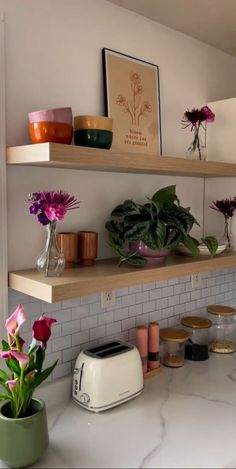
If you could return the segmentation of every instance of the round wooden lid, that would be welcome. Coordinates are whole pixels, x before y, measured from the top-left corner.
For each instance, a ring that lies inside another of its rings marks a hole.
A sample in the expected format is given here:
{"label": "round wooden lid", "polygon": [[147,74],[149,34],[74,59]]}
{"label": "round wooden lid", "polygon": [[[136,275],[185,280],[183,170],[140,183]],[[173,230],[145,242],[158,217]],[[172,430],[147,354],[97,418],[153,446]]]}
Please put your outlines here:
{"label": "round wooden lid", "polygon": [[207,311],[212,314],[220,316],[231,316],[235,314],[236,312],[236,310],[233,308],[228,306],[220,305],[211,305],[207,306]]}
{"label": "round wooden lid", "polygon": [[184,326],[189,327],[193,329],[198,329],[207,328],[211,327],[212,323],[213,322],[209,319],[203,317],[197,316],[188,316],[181,318],[181,322]]}
{"label": "round wooden lid", "polygon": [[191,333],[187,333],[187,332],[181,329],[177,328],[165,328],[160,330],[160,336],[162,340],[168,341],[179,342],[183,342],[189,339],[191,335]]}

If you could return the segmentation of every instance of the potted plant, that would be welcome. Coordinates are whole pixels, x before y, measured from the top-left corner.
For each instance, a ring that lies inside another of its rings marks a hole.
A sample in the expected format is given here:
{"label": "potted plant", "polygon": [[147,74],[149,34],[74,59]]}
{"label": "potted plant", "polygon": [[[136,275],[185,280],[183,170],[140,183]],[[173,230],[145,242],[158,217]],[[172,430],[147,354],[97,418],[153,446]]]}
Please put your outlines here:
{"label": "potted plant", "polygon": [[46,449],[49,443],[45,403],[40,399],[32,397],[35,390],[50,374],[56,366],[57,361],[50,367],[43,369],[43,366],[47,344],[51,334],[51,327],[57,320],[43,316],[34,322],[32,329],[32,341],[27,354],[24,351],[24,341],[20,335],[20,328],[26,319],[25,313],[22,305],[18,305],[16,309],[6,321],[7,341],[2,340],[2,351],[0,351],[0,356],[5,359],[9,372],[0,369],[0,386],[3,391],[0,394],[0,401],[3,401],[0,406],[0,458],[11,467],[24,467],[34,463],[43,453]]}
{"label": "potted plant", "polygon": [[[186,208],[182,207],[176,193],[176,186],[172,185],[158,190],[144,205],[138,204],[131,200],[126,200],[112,210],[110,220],[107,221],[105,226],[109,233],[109,240],[110,244],[120,257],[119,265],[125,261],[134,266],[143,266],[147,263],[159,263],[163,261],[170,251],[175,250],[178,245],[182,244],[195,256],[199,255],[198,245],[201,243],[189,235],[194,224],[200,225],[190,212],[190,208]],[[207,245],[210,252],[213,255],[217,248],[217,242],[214,237],[201,238],[201,242]]]}

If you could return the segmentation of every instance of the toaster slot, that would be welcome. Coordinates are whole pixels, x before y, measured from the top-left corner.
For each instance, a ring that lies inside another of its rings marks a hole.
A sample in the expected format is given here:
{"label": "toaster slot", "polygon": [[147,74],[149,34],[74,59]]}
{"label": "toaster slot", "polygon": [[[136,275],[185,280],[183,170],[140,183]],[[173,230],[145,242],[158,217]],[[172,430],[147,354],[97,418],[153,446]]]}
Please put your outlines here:
{"label": "toaster slot", "polygon": [[85,350],[84,353],[94,358],[101,359],[114,356],[119,354],[124,353],[133,349],[133,345],[124,342],[118,341],[112,341],[114,342],[109,342],[104,344],[100,346]]}

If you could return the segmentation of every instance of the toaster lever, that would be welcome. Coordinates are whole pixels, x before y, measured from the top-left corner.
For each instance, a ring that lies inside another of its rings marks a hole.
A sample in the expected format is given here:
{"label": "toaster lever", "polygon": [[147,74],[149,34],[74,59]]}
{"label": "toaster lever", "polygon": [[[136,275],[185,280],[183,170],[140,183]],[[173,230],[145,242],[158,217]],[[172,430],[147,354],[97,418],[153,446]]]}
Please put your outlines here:
{"label": "toaster lever", "polygon": [[74,368],[74,375],[76,375],[80,374],[79,385],[79,391],[81,391],[81,387],[82,377],[84,364],[84,362],[80,368]]}

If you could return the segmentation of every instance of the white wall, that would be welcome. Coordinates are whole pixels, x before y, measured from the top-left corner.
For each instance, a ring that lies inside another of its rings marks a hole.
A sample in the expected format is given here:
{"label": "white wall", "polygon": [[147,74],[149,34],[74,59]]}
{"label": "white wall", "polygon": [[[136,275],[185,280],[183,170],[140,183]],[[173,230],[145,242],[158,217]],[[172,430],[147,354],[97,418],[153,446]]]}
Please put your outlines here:
{"label": "white wall", "polygon": [[[7,145],[28,144],[27,113],[33,110],[53,107],[72,106],[74,115],[104,113],[101,49],[107,47],[150,62],[160,66],[161,103],[163,154],[183,156],[192,138],[189,130],[181,130],[181,117],[186,109],[211,101],[236,96],[236,60],[229,56],[184,35],[102,0],[0,0],[0,9],[6,13],[7,97]],[[35,257],[42,247],[44,231],[35,218],[28,214],[26,199],[28,192],[43,189],[64,189],[81,199],[81,209],[68,215],[60,225],[60,229],[97,229],[100,235],[99,256],[109,255],[109,249],[103,244],[104,222],[115,203],[132,196],[140,200],[162,186],[175,183],[183,205],[191,205],[193,213],[202,224],[203,190],[203,179],[197,179],[119,174],[65,170],[10,167],[8,171],[9,238],[9,268],[14,269],[33,266]]]}

